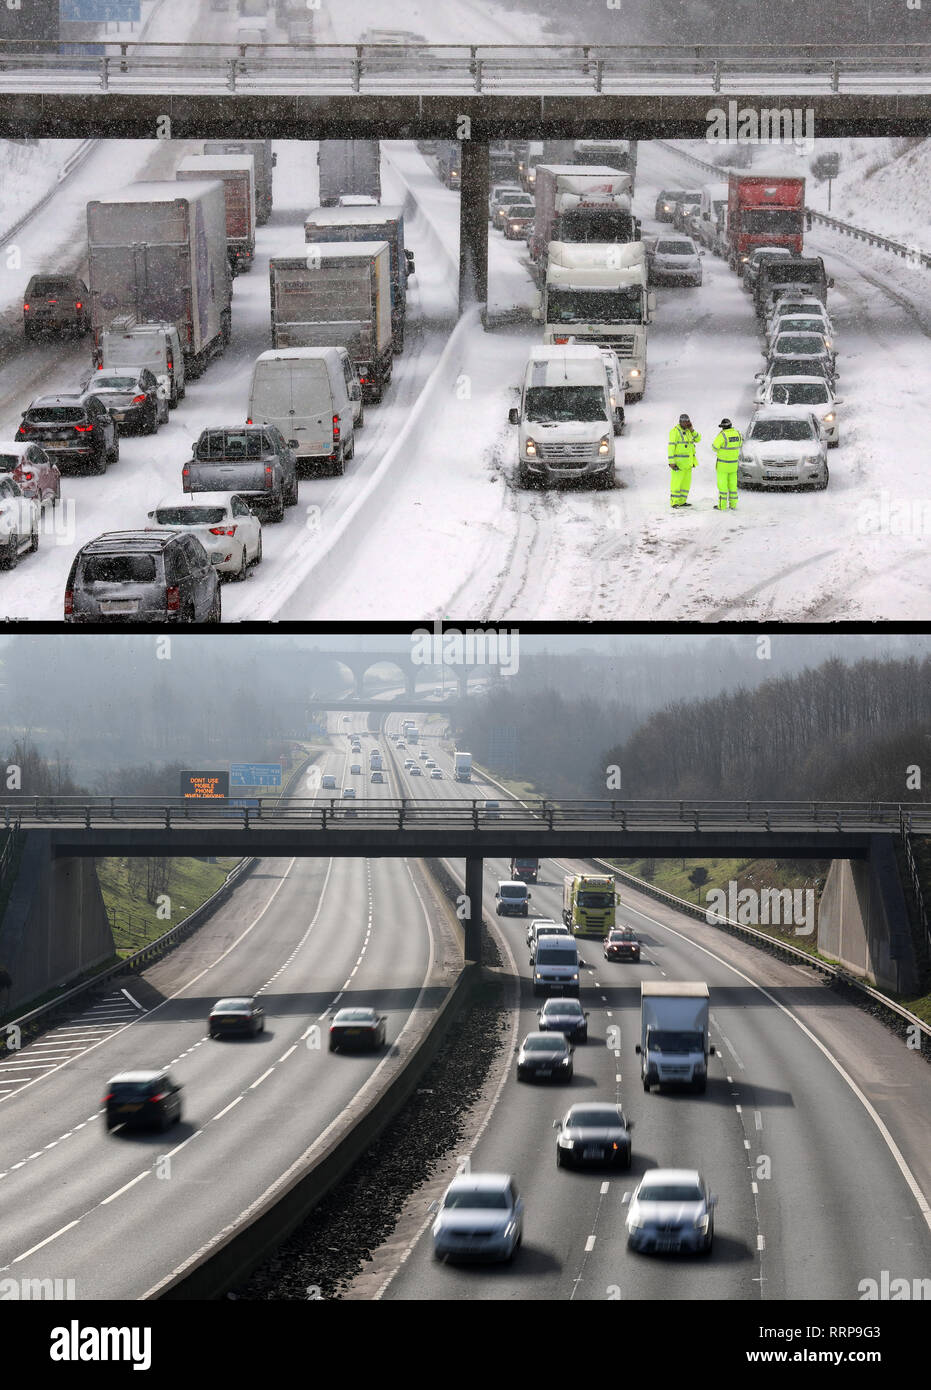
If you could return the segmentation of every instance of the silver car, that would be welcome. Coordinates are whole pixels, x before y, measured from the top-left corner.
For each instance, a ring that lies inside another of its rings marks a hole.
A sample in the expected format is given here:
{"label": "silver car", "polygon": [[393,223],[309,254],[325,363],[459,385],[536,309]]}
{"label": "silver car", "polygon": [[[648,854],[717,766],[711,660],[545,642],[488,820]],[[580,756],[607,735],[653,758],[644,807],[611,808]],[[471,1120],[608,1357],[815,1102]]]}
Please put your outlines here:
{"label": "silver car", "polygon": [[756,404],[765,405],[800,407],[812,410],[817,416],[824,431],[829,449],[839,445],[839,416],[838,407],[843,404],[843,399],[835,395],[828,381],[819,375],[808,376],[800,375],[772,378],[757,391]]}
{"label": "silver car", "polygon": [[718,1198],[710,1194],[700,1174],[694,1170],[655,1168],[645,1174],[630,1201],[627,1218],[628,1247],[633,1250],[663,1252],[689,1250],[710,1254],[713,1242],[714,1210]]}
{"label": "silver car", "polygon": [[757,409],[748,426],[738,460],[738,486],[783,487],[810,487],[823,491],[828,485],[827,445],[824,431],[813,411],[795,407],[768,406]]}
{"label": "silver car", "polygon": [[778,334],[773,340],[768,351],[768,366],[777,361],[791,360],[800,361],[819,361],[825,364],[826,370],[831,377],[836,376],[836,354],[829,344],[827,336],[819,332],[796,333],[792,332]]}
{"label": "silver car", "polygon": [[698,286],[702,284],[702,265],[699,251],[690,237],[658,237],[649,260],[649,277],[653,284],[682,283]]}
{"label": "silver car", "polygon": [[457,1177],[449,1185],[440,1204],[431,1204],[430,1210],[437,1212],[432,1231],[434,1254],[436,1259],[456,1258],[510,1261],[521,1244],[524,1208],[514,1180],[509,1174],[472,1173]]}

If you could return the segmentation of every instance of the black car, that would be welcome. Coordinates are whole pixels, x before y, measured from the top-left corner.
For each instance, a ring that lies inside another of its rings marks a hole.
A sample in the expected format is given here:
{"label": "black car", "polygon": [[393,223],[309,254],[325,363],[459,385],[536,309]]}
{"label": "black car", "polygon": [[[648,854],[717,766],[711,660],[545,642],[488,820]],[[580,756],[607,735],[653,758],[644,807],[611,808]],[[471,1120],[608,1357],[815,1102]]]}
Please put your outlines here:
{"label": "black car", "polygon": [[158,380],[148,367],[138,367],[101,369],[84,383],[83,389],[94,393],[104,403],[118,428],[135,429],[148,434],[155,433],[161,423],[168,419],[168,403],[160,401],[158,391]]}
{"label": "black car", "polygon": [[541,1079],[571,1080],[573,1073],[572,1049],[563,1034],[552,1032],[536,1032],[528,1034],[520,1046],[517,1063],[517,1073],[518,1081],[530,1078]]}
{"label": "black car", "polygon": [[91,392],[82,392],[37,397],[22,414],[22,421],[16,433],[15,439],[40,444],[50,458],[61,467],[66,460],[90,463],[93,472],[104,474],[109,462],[117,462],[119,457],[119,443],[116,426],[102,400]]}
{"label": "black car", "polygon": [[604,942],[604,956],[606,960],[627,960],[639,962],[640,958],[640,943],[634,932],[628,929],[618,928],[610,931]]}
{"label": "black car", "polygon": [[86,284],[77,276],[51,273],[40,273],[31,277],[23,297],[24,336],[28,342],[42,332],[69,333],[76,335],[86,334],[90,328],[89,298]]}
{"label": "black car", "polygon": [[254,997],[232,997],[219,1000],[211,1009],[208,1020],[208,1031],[211,1038],[240,1033],[246,1033],[254,1037],[264,1031],[264,1011]]}
{"label": "black car", "polygon": [[128,531],[105,533],[82,547],[74,559],[66,585],[64,611],[65,623],[76,624],[87,622],[122,623],[156,622],[181,624],[219,622],[221,618],[220,581],[201,542],[189,533],[166,531]]}
{"label": "black car", "polygon": [[365,1007],[352,1007],[339,1010],[335,1015],[329,1031],[329,1050],[333,1052],[343,1047],[377,1050],[385,1045],[387,1016],[378,1015],[374,1009]]}
{"label": "black car", "polygon": [[657,221],[669,223],[673,221],[677,201],[687,195],[683,189],[667,189],[660,192],[656,200],[654,216]]}
{"label": "black car", "polygon": [[629,1169],[631,1164],[631,1134],[634,1124],[626,1118],[621,1107],[615,1103],[585,1102],[571,1107],[561,1122],[556,1120],[553,1127],[557,1129],[556,1166],[579,1166],[586,1163],[609,1164]]}
{"label": "black car", "polygon": [[120,1124],[130,1127],[155,1127],[163,1130],[180,1121],[182,1113],[181,1087],[166,1071],[132,1071],[119,1074],[111,1079],[102,1102],[105,1107],[104,1120],[108,1132]]}
{"label": "black car", "polygon": [[542,1032],[552,1031],[561,1033],[569,1040],[586,1043],[588,1038],[588,1013],[583,1010],[578,999],[561,997],[554,997],[549,999],[538,1012],[539,1027]]}

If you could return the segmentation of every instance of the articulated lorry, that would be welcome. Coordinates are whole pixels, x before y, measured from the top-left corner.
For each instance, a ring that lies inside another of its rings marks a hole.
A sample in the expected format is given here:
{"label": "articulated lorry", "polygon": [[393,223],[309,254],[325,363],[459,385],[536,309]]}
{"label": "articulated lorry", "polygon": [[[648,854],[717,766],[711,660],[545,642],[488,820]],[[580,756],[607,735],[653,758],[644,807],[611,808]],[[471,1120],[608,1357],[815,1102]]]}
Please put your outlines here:
{"label": "articulated lorry", "polygon": [[381,199],[379,140],[353,140],[320,140],[318,148],[319,199],[321,207],[337,206],[340,197],[348,195],[363,195]]}
{"label": "articulated lorry", "polygon": [[257,224],[264,225],[268,220],[273,207],[272,191],[273,169],[276,163],[277,157],[273,152],[271,139],[258,140],[217,140],[204,142],[204,154],[251,154],[254,162],[254,180]]}
{"label": "articulated lorry", "polygon": [[218,154],[214,155],[189,155],[181,160],[174,175],[179,182],[218,179],[223,183],[226,209],[227,254],[232,276],[251,269],[255,253],[256,208],[255,198],[254,161],[251,154]]}
{"label": "articulated lorry", "polygon": [[619,358],[627,400],[637,400],[643,397],[646,382],[648,329],[655,304],[655,293],[647,289],[647,265],[643,241],[624,244],[600,244],[550,243],[541,304],[533,316],[543,321],[545,344],[592,344],[613,349]]}
{"label": "articulated lorry", "polygon": [[640,223],[632,213],[630,197],[631,175],[605,166],[555,165],[540,164],[536,166],[534,228],[530,243],[530,252],[540,282],[544,279],[549,243],[557,242],[614,243],[636,241],[640,239]]}
{"label": "articulated lorry", "polygon": [[706,1090],[708,1057],[716,1052],[709,1042],[709,991],[706,983],[662,981],[641,983],[641,1039],[635,1050],[641,1056],[641,1075],[644,1092],[654,1086],[670,1085],[691,1086],[694,1091],[702,1093]]}
{"label": "articulated lorry", "polygon": [[273,257],[270,261],[271,328],[273,348],[337,346],[345,347],[356,369],[365,403],[380,401],[392,374],[392,341],[390,270],[390,248],[385,241],[345,244],[308,244],[305,257]]}
{"label": "articulated lorry", "polygon": [[564,889],[563,920],[574,936],[595,936],[603,939],[615,925],[616,885],[612,875],[571,874],[564,877]]}
{"label": "articulated lorry", "polygon": [[305,241],[311,244],[386,241],[390,249],[390,274],[393,350],[397,353],[403,352],[407,279],[414,271],[414,254],[405,249],[403,211],[401,206],[382,205],[376,208],[353,207],[319,208],[311,211],[305,221]]}
{"label": "articulated lorry", "polygon": [[216,180],[208,182],[140,182],[87,204],[89,287],[95,352],[100,348],[102,334],[117,316],[130,314],[140,321],[167,321],[178,328],[187,377],[199,376],[211,358],[223,352],[231,336],[231,279],[227,255],[226,210],[223,184]]}
{"label": "articulated lorry", "polygon": [[763,246],[787,247],[796,257],[802,255],[803,243],[805,197],[805,177],[752,175],[731,172],[729,176],[727,222],[729,242],[729,264],[739,275],[754,249]]}
{"label": "articulated lorry", "polygon": [[454,754],[454,780],[461,782],[469,782],[471,779],[472,767],[472,757],[471,753],[457,750]]}

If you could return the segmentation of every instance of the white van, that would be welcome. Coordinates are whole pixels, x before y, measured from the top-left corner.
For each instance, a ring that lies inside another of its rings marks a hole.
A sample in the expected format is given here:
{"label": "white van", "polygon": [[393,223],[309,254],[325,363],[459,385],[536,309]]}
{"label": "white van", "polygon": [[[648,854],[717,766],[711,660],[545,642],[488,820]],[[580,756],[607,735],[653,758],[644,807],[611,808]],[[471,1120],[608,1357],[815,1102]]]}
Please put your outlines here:
{"label": "white van", "polygon": [[104,370],[147,367],[155,375],[159,385],[159,396],[167,400],[170,407],[175,407],[185,394],[184,358],[177,326],[167,322],[139,322],[132,315],[118,316],[101,335],[97,366]]}
{"label": "white van", "polygon": [[518,479],[525,485],[538,478],[544,481],[594,477],[603,488],[615,486],[614,420],[605,363],[598,345],[552,345],[542,345],[532,350],[525,374],[519,408],[510,409],[509,421],[519,426],[518,455]]}
{"label": "white van", "polygon": [[319,466],[335,474],[343,473],[345,461],[353,456],[355,417],[361,402],[360,388],[345,348],[331,347],[297,347],[263,352],[255,362],[249,399],[248,422],[276,425],[297,457],[299,467]]}
{"label": "white van", "polygon": [[531,962],[533,969],[533,991],[535,996],[549,992],[578,996],[580,991],[580,962],[577,943],[572,937],[542,936],[534,947]]}

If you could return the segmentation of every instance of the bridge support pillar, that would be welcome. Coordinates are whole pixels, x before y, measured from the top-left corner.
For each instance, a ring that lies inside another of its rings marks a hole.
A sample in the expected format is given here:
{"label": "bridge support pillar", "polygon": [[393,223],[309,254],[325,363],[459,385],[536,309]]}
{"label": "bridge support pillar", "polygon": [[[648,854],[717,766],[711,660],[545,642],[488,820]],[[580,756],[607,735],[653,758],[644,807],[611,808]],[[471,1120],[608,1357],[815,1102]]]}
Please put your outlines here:
{"label": "bridge support pillar", "polygon": [[465,884],[468,914],[465,920],[465,932],[464,955],[466,962],[480,962],[481,958],[483,927],[482,905],[483,897],[483,859],[479,857],[467,857]]}
{"label": "bridge support pillar", "polygon": [[489,145],[463,139],[461,143],[461,191],[460,214],[459,291],[459,315],[477,303],[484,321],[487,304],[487,294],[489,158]]}

